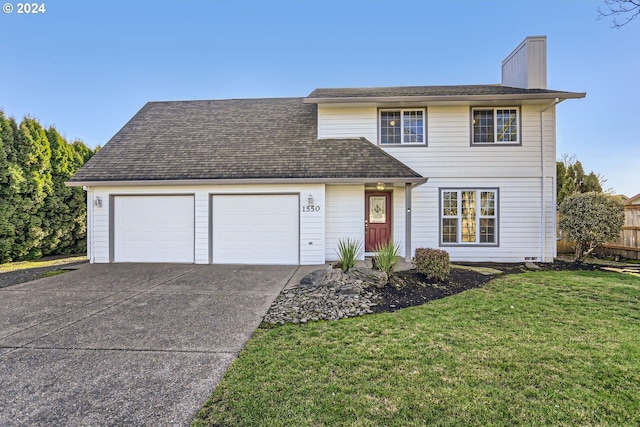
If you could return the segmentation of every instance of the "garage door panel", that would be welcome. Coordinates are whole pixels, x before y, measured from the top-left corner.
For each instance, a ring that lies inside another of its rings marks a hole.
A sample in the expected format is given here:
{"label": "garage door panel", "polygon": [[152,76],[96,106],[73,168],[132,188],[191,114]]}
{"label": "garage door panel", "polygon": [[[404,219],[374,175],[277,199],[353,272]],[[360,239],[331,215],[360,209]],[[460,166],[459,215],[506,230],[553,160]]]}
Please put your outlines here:
{"label": "garage door panel", "polygon": [[113,261],[118,262],[179,262],[190,263],[194,261],[194,196],[114,196],[114,246]]}
{"label": "garage door panel", "polygon": [[269,264],[299,264],[299,238],[298,195],[212,195],[212,259],[214,263]]}

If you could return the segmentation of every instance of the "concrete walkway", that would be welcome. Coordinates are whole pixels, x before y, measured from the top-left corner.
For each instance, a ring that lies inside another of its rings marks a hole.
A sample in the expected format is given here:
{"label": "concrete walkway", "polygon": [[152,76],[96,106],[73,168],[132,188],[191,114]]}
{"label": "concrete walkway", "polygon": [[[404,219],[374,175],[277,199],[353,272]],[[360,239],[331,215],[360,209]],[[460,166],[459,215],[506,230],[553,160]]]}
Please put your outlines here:
{"label": "concrete walkway", "polygon": [[0,425],[66,425],[188,425],[232,361],[247,342],[274,299],[285,286],[313,269],[294,266],[244,266],[152,264],[112,264],[108,265],[83,265],[78,270],[35,281],[0,289]]}

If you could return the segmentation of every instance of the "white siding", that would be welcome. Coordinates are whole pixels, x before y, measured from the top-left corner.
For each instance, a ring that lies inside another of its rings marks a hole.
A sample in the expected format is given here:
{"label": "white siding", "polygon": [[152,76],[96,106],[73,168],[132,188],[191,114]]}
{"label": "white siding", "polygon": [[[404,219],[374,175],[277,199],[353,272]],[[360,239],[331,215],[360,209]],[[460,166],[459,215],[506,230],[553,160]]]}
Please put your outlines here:
{"label": "white siding", "polygon": [[209,199],[207,194],[203,192],[197,192],[195,195],[195,245],[194,252],[196,264],[205,264],[209,262]]}
{"label": "white siding", "polygon": [[[467,247],[447,248],[453,259],[472,261],[522,261],[526,258],[542,259],[542,156],[540,111],[549,104],[520,106],[520,145],[512,146],[499,145],[471,146],[470,106],[427,106],[427,146],[381,147],[386,151],[430,180],[413,190],[412,223],[412,256],[416,247],[439,247],[439,214],[438,207],[439,187],[485,187],[498,188],[500,192],[500,246],[492,248]],[[324,137],[342,137],[365,136],[373,143],[377,143],[377,109],[370,107],[357,108],[319,107],[319,136]],[[551,261],[555,253],[555,106],[543,113],[544,127],[545,187],[545,261]],[[394,189],[394,241],[404,242],[404,192],[400,189]]]}
{"label": "white siding", "polygon": [[[328,262],[337,260],[336,250],[339,240],[349,238],[364,242],[365,234],[364,226],[365,214],[365,185],[328,185],[326,189],[327,205],[326,214],[326,250],[325,255]],[[401,251],[401,256],[405,256],[405,188],[395,187],[390,189],[392,193],[392,235],[393,241],[399,244]]]}
{"label": "white siding", "polygon": [[540,106],[522,106],[520,116],[522,145],[508,146],[497,144],[478,146],[471,146],[470,111],[469,106],[454,106],[452,107],[431,107],[427,109],[428,125],[428,146],[418,146],[382,147],[386,151],[426,177],[527,177],[540,176],[541,171],[540,136]]}
{"label": "white siding", "polygon": [[326,185],[326,209],[325,220],[326,227],[325,254],[326,260],[331,261],[337,260],[336,250],[339,240],[349,238],[364,242],[364,185]]}
{"label": "white siding", "polygon": [[[546,105],[525,105],[520,108],[520,134],[521,145],[507,146],[498,144],[478,146],[471,146],[470,106],[427,106],[427,146],[380,146],[386,151],[426,177],[526,177],[541,176],[540,111]],[[377,144],[377,111],[376,107],[349,108],[318,106],[318,134],[320,138],[338,138],[365,137],[372,143]],[[555,168],[555,115],[553,107],[545,113],[545,139],[549,171]]]}
{"label": "white siding", "polygon": [[[102,197],[102,208],[93,207],[89,223],[93,224],[92,241],[92,262],[99,263],[110,263],[110,236],[109,199],[110,195],[139,194],[195,194],[195,263],[204,264],[209,262],[210,241],[209,218],[209,198],[211,194],[257,194],[300,193],[300,264],[305,265],[323,264],[325,260],[324,219],[325,205],[324,184],[301,184],[299,185],[228,185],[186,186],[92,187],[88,189],[94,197]],[[303,212],[302,207],[307,205],[309,196],[313,197],[315,205],[320,207],[320,211],[308,212]]]}
{"label": "white siding", "polygon": [[318,138],[357,138],[364,137],[373,143],[377,143],[377,107],[326,107],[318,106]]}
{"label": "white siding", "polygon": [[[441,178],[431,180],[427,183],[415,189],[413,195],[412,222],[412,253],[418,247],[427,247],[444,249],[449,253],[453,261],[476,261],[521,262],[528,258],[540,261],[541,255],[541,238],[540,225],[541,219],[540,180],[535,178],[514,180],[505,178],[499,179],[488,178],[462,179]],[[499,218],[499,247],[466,246],[440,246],[440,227],[439,188],[497,188],[499,192],[498,214]],[[552,248],[547,248],[547,254],[551,253]]]}

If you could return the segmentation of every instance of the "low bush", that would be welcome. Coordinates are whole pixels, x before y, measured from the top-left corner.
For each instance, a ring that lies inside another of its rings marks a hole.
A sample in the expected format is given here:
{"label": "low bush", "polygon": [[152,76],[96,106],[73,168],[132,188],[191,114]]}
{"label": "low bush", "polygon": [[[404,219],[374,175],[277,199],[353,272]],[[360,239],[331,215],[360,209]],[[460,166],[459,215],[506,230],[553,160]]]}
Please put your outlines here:
{"label": "low bush", "polygon": [[348,239],[340,239],[338,243],[338,247],[335,252],[338,256],[338,260],[341,269],[345,272],[356,266],[357,261],[362,257],[363,253],[362,242],[358,240],[346,238]]}
{"label": "low bush", "polygon": [[415,256],[413,261],[417,271],[425,275],[427,278],[438,281],[444,281],[449,277],[450,267],[450,259],[449,255],[446,251],[432,248],[417,248],[415,252]]}
{"label": "low bush", "polygon": [[389,278],[392,275],[400,253],[400,247],[398,243],[390,241],[378,244],[375,249],[376,253],[374,257],[373,262],[376,268],[386,273]]}

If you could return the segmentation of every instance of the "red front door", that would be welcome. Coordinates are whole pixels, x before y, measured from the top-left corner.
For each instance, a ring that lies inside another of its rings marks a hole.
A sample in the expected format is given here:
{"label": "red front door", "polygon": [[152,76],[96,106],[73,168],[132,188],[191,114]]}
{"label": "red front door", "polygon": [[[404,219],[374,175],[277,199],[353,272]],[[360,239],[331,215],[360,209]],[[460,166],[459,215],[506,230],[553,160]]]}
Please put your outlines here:
{"label": "red front door", "polygon": [[379,244],[388,242],[391,238],[391,193],[387,192],[365,192],[365,252],[374,252]]}

